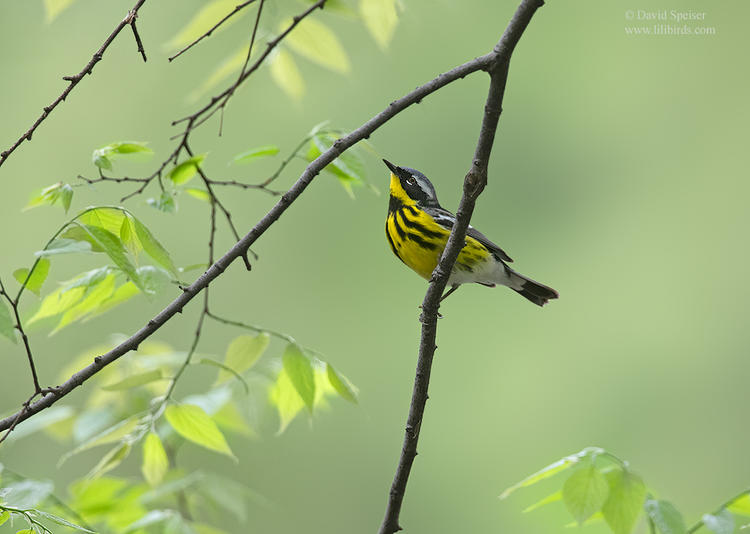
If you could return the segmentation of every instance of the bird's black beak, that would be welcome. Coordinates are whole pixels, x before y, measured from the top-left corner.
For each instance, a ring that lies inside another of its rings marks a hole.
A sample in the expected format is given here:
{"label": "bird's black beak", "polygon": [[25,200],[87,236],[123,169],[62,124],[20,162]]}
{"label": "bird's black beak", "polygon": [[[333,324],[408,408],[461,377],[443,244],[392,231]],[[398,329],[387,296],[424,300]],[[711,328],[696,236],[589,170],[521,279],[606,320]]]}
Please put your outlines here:
{"label": "bird's black beak", "polygon": [[400,168],[392,163],[385,159],[383,159],[383,161],[390,171],[397,176],[399,175]]}

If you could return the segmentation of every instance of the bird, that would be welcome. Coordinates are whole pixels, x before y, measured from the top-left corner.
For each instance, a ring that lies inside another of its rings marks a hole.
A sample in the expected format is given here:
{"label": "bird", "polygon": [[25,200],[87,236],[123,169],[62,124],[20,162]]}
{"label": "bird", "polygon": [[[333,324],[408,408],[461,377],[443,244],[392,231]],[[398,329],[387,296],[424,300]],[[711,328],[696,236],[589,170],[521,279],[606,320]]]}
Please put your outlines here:
{"label": "bird", "polygon": [[[422,277],[429,280],[442,254],[456,219],[455,215],[440,205],[434,186],[424,174],[412,168],[399,166],[383,159],[390,172],[390,196],[385,228],[388,242],[393,253],[406,265]],[[510,268],[508,264],[513,261],[506,252],[470,225],[466,233],[465,244],[460,252],[447,282],[450,289],[442,296],[441,301],[456,290],[461,284],[475,283],[490,287],[501,285],[508,287],[538,306],[544,306],[549,300],[558,298],[558,292],[550,287],[535,281]]]}

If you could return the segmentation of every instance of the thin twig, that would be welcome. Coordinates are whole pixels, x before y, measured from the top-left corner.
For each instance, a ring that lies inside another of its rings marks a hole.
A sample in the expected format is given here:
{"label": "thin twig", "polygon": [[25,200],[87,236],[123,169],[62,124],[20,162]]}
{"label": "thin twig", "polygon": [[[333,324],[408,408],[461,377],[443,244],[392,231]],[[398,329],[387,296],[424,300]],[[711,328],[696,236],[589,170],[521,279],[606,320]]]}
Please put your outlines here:
{"label": "thin twig", "polygon": [[220,323],[241,328],[259,333],[266,333],[274,337],[281,339],[290,343],[296,343],[295,339],[290,335],[255,325],[253,325],[234,320],[225,318],[208,311],[206,316]]}
{"label": "thin twig", "polygon": [[[13,299],[6,291],[1,279],[0,280],[0,294],[11,306],[16,322],[15,327],[19,332],[22,338],[24,345],[31,373],[34,387],[34,394],[35,396],[41,393],[42,389],[40,386],[34,361],[27,334],[24,331],[18,308],[20,295],[18,299]],[[33,271],[30,271],[26,279],[27,280],[30,275]],[[26,282],[24,282],[25,287]]]}
{"label": "thin twig", "polygon": [[27,131],[8,149],[0,153],[0,167],[8,158],[22,143],[25,140],[31,141],[33,135],[39,126],[59,104],[65,100],[70,93],[83,78],[87,74],[91,74],[95,65],[102,59],[104,53],[116,37],[126,26],[130,25],[132,27],[139,49],[145,62],[145,53],[135,27],[135,21],[138,11],[146,0],[138,0],[134,6],[106,39],[99,49],[95,52],[91,59],[83,68],[79,73],[71,76],[64,76],[62,79],[70,83],[57,98],[49,105],[43,108],[43,112]]}
{"label": "thin twig", "polygon": [[267,193],[273,196],[281,196],[283,192],[266,187],[264,184],[249,184],[241,182],[234,180],[211,180],[209,184],[216,186],[232,186],[237,187],[243,189],[254,189],[262,191]]}
{"label": "thin twig", "polygon": [[236,6],[233,11],[228,14],[203,34],[172,56],[167,59],[171,62],[189,50],[194,46],[204,39],[208,37],[225,22],[237,13],[257,0],[249,0]]}
{"label": "thin twig", "polygon": [[464,244],[465,236],[477,198],[486,185],[489,158],[500,114],[511,54],[536,10],[544,4],[543,0],[522,0],[502,37],[491,53],[491,59],[484,68],[490,75],[490,85],[478,142],[470,170],[464,180],[463,193],[456,215],[456,220],[442,255],[432,275],[422,306],[421,322],[422,326],[416,374],[400,459],[389,494],[385,515],[378,534],[392,534],[402,529],[399,523],[399,516],[411,468],[417,452],[417,447],[428,391],[432,363],[436,346],[437,321],[440,300],[457,257]]}
{"label": "thin twig", "polygon": [[[217,206],[221,210],[225,217],[232,233],[236,240],[239,241],[240,237],[232,220],[231,214],[221,202],[211,187],[211,182],[199,164],[196,169],[204,184],[211,198],[213,210]],[[188,153],[190,157],[194,157],[194,154],[185,140],[184,144],[186,152]],[[248,271],[251,271],[251,265],[246,255],[244,255],[243,260]],[[258,257],[253,253],[256,259]]]}
{"label": "thin twig", "polygon": [[311,138],[308,134],[281,163],[275,172],[263,181],[255,184],[249,184],[233,180],[210,180],[211,185],[220,186],[232,186],[244,189],[255,189],[263,191],[273,196],[281,196],[284,192],[269,188],[268,186],[279,177],[284,170],[293,159],[299,156],[299,152],[310,140]]}
{"label": "thin twig", "polygon": [[241,69],[233,90],[229,93],[227,95],[220,106],[221,112],[221,117],[219,131],[219,136],[222,136],[223,127],[224,111],[229,100],[239,86],[243,78],[252,55],[253,46],[255,42],[260,20],[261,14],[264,6],[265,0],[260,0],[260,4],[258,9],[258,13],[255,20],[251,34],[250,42],[245,60]]}
{"label": "thin twig", "polygon": [[[723,503],[710,514],[715,516],[719,514],[731,505],[736,501],[742,497],[746,495],[750,495],[750,489],[745,489]],[[699,520],[687,530],[688,534],[692,534],[697,531],[705,525],[704,520]]]}
{"label": "thin twig", "polygon": [[23,420],[49,407],[123,355],[137,348],[143,341],[151,336],[163,325],[178,313],[195,297],[226,270],[232,262],[246,253],[247,249],[261,237],[300,196],[320,172],[347,149],[362,140],[366,139],[380,127],[404,110],[451,83],[477,71],[486,70],[495,61],[496,53],[492,52],[471,60],[448,71],[392,102],[382,111],[348,134],[336,140],[332,146],[308,165],[298,179],[270,210],[261,218],[249,232],[211,266],[167,306],[130,337],[106,353],[96,357],[92,363],[74,374],[58,387],[51,390],[51,394],[30,405],[27,411],[17,413],[0,420],[0,431],[9,428],[17,418]]}
{"label": "thin twig", "polygon": [[173,126],[184,122],[188,123],[185,132],[189,132],[192,129],[198,126],[213,115],[220,107],[216,105],[224,99],[224,105],[227,97],[232,95],[243,82],[254,72],[258,69],[266,58],[279,44],[299,23],[316,10],[322,8],[327,0],[319,0],[314,4],[300,14],[293,17],[292,22],[275,38],[268,42],[266,48],[252,66],[246,70],[236,81],[221,93],[211,98],[210,102],[192,114],[176,120],[172,122]]}
{"label": "thin twig", "polygon": [[[148,177],[137,180],[142,183],[137,189],[122,198],[121,203],[144,192],[146,188],[154,179],[158,178],[160,185],[163,171],[170,163],[177,164],[183,151],[187,151],[190,136],[193,130],[207,121],[218,108],[213,107],[221,100],[222,109],[236,89],[246,80],[250,73],[246,73],[244,77],[236,82],[220,95],[212,97],[207,107],[202,108],[192,115],[172,122],[172,126],[182,122],[187,122],[185,129],[179,133],[171,137],[170,140],[180,140],[169,156],[163,161],[157,170]],[[263,0],[261,0],[261,5],[256,16],[251,37],[250,46],[248,50],[248,59],[251,54],[262,10]],[[297,16],[293,20],[300,20],[311,13],[315,9],[309,9]],[[288,29],[275,40],[274,47],[292,30]],[[253,66],[256,70],[269,53],[265,53]],[[289,26],[293,28],[296,22]],[[236,231],[234,236],[238,239]],[[206,114],[207,109],[211,112]],[[126,181],[136,181],[134,180],[122,180]],[[324,0],[318,3],[324,3]]]}

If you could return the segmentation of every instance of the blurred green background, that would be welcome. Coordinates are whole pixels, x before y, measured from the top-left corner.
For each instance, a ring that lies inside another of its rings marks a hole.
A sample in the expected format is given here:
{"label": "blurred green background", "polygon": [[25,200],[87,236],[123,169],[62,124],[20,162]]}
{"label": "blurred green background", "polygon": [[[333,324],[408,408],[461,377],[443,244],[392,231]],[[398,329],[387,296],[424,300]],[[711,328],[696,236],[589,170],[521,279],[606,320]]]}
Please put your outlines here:
{"label": "blurred green background", "polygon": [[[628,36],[626,12],[645,8],[640,3],[587,1],[549,3],[537,13],[514,55],[487,186],[471,222],[510,253],[520,271],[560,290],[561,298],[542,310],[503,288],[464,287],[443,306],[428,407],[401,520],[408,532],[562,532],[569,519],[560,502],[528,516],[521,509],[559,487],[553,484],[497,501],[502,489],[553,460],[589,445],[600,445],[629,460],[656,493],[675,502],[691,522],[749,484],[747,408],[748,358],[747,298],[748,136],[747,2],[666,2],[647,8],[703,12],[710,35]],[[378,157],[419,169],[434,181],[444,207],[455,209],[476,142],[488,78],[477,73],[442,90],[391,121],[370,138],[379,154],[366,156],[368,178],[383,194],[360,188],[352,201],[332,176],[323,175],[254,247],[261,258],[249,274],[238,262],[211,288],[216,312],[285,332],[322,352],[361,389],[359,407],[334,399],[331,410],[308,422],[300,417],[279,437],[271,414],[257,441],[232,441],[240,465],[193,447],[180,452],[183,465],[202,465],[240,479],[271,502],[251,509],[244,532],[374,532],[379,525],[401,445],[419,341],[418,308],[427,285],[391,255],[383,231],[387,200],[387,172]],[[169,122],[196,109],[187,97],[245,37],[249,16],[169,65],[164,44],[186,23],[201,1],[146,2],[138,23],[150,61],[141,62],[130,34],[120,36],[94,71],[0,170],[0,273],[6,281],[14,269],[28,264],[65,217],[59,207],[20,212],[33,189],[95,173],[89,154],[97,146],[123,139],[149,141],[156,154],[150,163],[117,163],[120,170],[145,174],[171,150]],[[205,168],[213,178],[263,179],[276,162],[227,168],[232,155],[257,145],[278,144],[287,153],[320,120],[351,130],[420,83],[493,47],[516,7],[516,1],[409,1],[405,3],[391,47],[383,53],[357,20],[326,12],[314,15],[335,29],[353,61],[350,75],[336,75],[300,59],[308,93],[297,103],[282,94],[263,70],[229,104],[220,138],[217,123],[201,128],[192,144],[197,152],[210,152]],[[78,71],[133,2],[80,0],[47,25],[41,1],[5,2],[0,9],[0,146],[7,148],[64,86],[60,78]],[[151,303],[141,298],[91,322],[71,327],[51,338],[40,328],[31,339],[44,384],[56,383],[58,370],[87,347],[107,341],[109,332],[132,333],[171,299],[167,294]],[[177,215],[157,213],[140,196],[125,203],[150,226],[181,266],[205,261],[207,205],[183,196]],[[61,489],[99,457],[84,457],[56,471],[56,459],[68,448],[40,435],[2,447],[0,461],[32,478],[53,478]],[[1,342],[0,411],[11,412],[28,393],[30,382],[21,347]],[[220,191],[242,233],[251,227],[275,201],[261,192]],[[130,189],[107,184],[77,189],[73,211],[91,204],[115,204]],[[171,321],[156,337],[184,350],[192,337],[195,309]],[[211,325],[201,342],[202,351],[222,354],[234,331]],[[73,256],[56,263],[50,278],[59,281],[89,266]],[[301,4],[270,2],[269,22],[300,9]],[[295,161],[277,184],[289,187],[305,165]],[[196,369],[178,386],[185,394],[204,379]],[[227,250],[232,241],[222,220],[218,250]],[[117,472],[139,477],[136,457]],[[600,525],[583,528],[592,533],[607,531]]]}

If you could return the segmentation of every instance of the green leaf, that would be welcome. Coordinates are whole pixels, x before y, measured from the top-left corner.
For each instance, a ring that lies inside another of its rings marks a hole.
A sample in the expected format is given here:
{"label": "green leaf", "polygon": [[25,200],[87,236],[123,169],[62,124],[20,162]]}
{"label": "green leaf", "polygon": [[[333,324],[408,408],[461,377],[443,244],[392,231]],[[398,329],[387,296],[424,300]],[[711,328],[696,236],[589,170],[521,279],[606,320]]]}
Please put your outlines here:
{"label": "green leaf", "polygon": [[[249,335],[241,335],[232,340],[228,346],[224,360],[224,366],[232,369],[237,374],[242,374],[253,366],[264,352],[270,341],[270,336],[264,332],[255,336]],[[221,368],[215,383],[220,384],[232,378],[233,374]]]}
{"label": "green leaf", "polygon": [[10,517],[10,512],[6,510],[5,510],[1,512],[0,513],[0,526],[7,522]]}
{"label": "green leaf", "polygon": [[305,84],[301,73],[292,55],[283,49],[278,49],[269,61],[270,74],[274,82],[291,98],[295,100],[301,99],[305,92]]}
{"label": "green leaf", "polygon": [[716,534],[733,534],[735,529],[735,520],[733,515],[727,510],[725,509],[715,515],[709,514],[703,514],[702,521],[707,529]]}
{"label": "green leaf", "polygon": [[112,153],[123,155],[135,153],[154,153],[151,149],[147,147],[145,142],[122,142],[116,143],[109,145],[113,147]]}
{"label": "green leaf", "polygon": [[177,270],[168,252],[153,235],[148,228],[137,219],[133,217],[133,222],[135,227],[135,231],[138,238],[146,253],[157,263],[176,276]]}
{"label": "green leaf", "polygon": [[198,171],[198,167],[202,164],[207,154],[202,154],[200,155],[194,156],[180,163],[173,168],[168,175],[168,178],[176,185],[181,185],[190,181],[195,176]]}
{"label": "green leaf", "polygon": [[214,422],[203,409],[194,405],[185,404],[181,405],[171,405],[166,408],[165,415],[166,419],[176,432],[186,439],[206,448],[226,455],[236,460],[225,438]]}
{"label": "green leaf", "polygon": [[596,512],[585,521],[583,523],[579,523],[575,521],[565,524],[565,528],[573,528],[592,525],[603,521],[603,516],[601,512]]}
{"label": "green leaf", "polygon": [[109,144],[94,150],[92,154],[92,162],[99,168],[111,170],[112,166],[111,159],[122,156],[126,156],[139,153],[144,153],[149,154],[153,153],[151,149],[147,147],[145,142],[134,142],[117,142]]}
{"label": "green leaf", "polygon": [[84,211],[75,218],[78,222],[104,229],[115,235],[119,235],[121,231],[123,222],[128,216],[127,211],[121,208],[102,206],[103,207],[90,208]]}
{"label": "green leaf", "polygon": [[88,236],[87,240],[94,246],[101,248],[113,262],[117,266],[130,278],[139,289],[144,290],[135,268],[128,258],[127,253],[123,244],[119,237],[108,230],[100,227],[85,224],[80,226]]}
{"label": "green leaf", "polygon": [[29,290],[39,296],[41,288],[48,275],[51,263],[47,258],[41,258],[36,263],[31,272],[31,276],[29,276],[29,270],[25,268],[17,270],[13,274],[16,279]]}
{"label": "green leaf", "polygon": [[545,505],[562,500],[563,496],[562,493],[562,489],[534,503],[523,510],[523,513],[528,513],[537,509]]}
{"label": "green leaf", "polygon": [[66,282],[64,282],[60,289],[63,293],[77,287],[89,288],[99,283],[114,270],[109,266],[105,266],[100,268],[85,272]]}
{"label": "green leaf", "polygon": [[63,288],[59,288],[44,298],[38,311],[27,321],[29,325],[41,319],[54,316],[64,312],[71,308],[79,302],[86,291],[86,287],[77,287],[64,292]]}
{"label": "green leaf", "polygon": [[23,529],[18,531],[17,530],[16,534],[39,534],[33,529]]}
{"label": "green leaf", "polygon": [[662,500],[648,499],[644,505],[644,509],[661,534],[687,534],[687,530],[682,515],[670,502]]}
{"label": "green leaf", "polygon": [[161,440],[157,434],[153,432],[149,432],[144,439],[143,448],[143,459],[141,469],[143,476],[150,486],[156,486],[160,484],[164,477],[169,467],[169,462]]}
{"label": "green leaf", "polygon": [[52,481],[42,481],[27,479],[9,484],[4,487],[3,504],[10,507],[25,509],[32,508],[36,506],[52,494],[54,487]]}
{"label": "green leaf", "polygon": [[[361,186],[365,180],[365,168],[364,163],[360,157],[350,148],[323,169],[336,176],[349,195],[353,197],[352,186]],[[332,147],[337,138],[337,136],[329,132],[322,132],[315,135],[311,138],[310,145],[307,155],[309,161],[313,160]]]}
{"label": "green leaf", "polygon": [[597,470],[592,462],[588,462],[573,472],[563,485],[563,500],[568,510],[580,524],[602,508],[607,499],[609,492],[609,486],[604,475]]}
{"label": "green leaf", "polygon": [[504,499],[508,497],[513,492],[521,488],[530,486],[540,481],[555,475],[577,464],[583,459],[592,454],[599,454],[605,451],[599,448],[586,448],[578,453],[565,457],[549,465],[512,486],[503,491],[499,498]]}
{"label": "green leaf", "polygon": [[134,417],[129,418],[118,422],[93,436],[81,443],[73,450],[61,456],[57,464],[58,468],[71,457],[79,453],[95,447],[120,441],[136,429],[139,423],[138,419]]}
{"label": "green leaf", "polygon": [[163,191],[158,199],[150,198],[146,200],[147,204],[152,207],[166,213],[173,213],[177,211],[177,205],[174,194],[168,191]]}
{"label": "green leaf", "polygon": [[230,401],[225,404],[213,415],[213,419],[220,428],[245,436],[252,436],[254,433],[234,402]]}
{"label": "green leaf", "polygon": [[96,315],[101,314],[128,300],[141,292],[132,282],[127,282],[116,289],[113,294],[96,309]]}
{"label": "green leaf", "polygon": [[66,214],[68,212],[71,205],[74,192],[72,188],[69,184],[64,184],[61,189],[60,200]]}
{"label": "green leaf", "polygon": [[270,391],[270,400],[277,408],[280,420],[279,434],[283,433],[286,428],[296,416],[305,406],[305,402],[300,396],[285,369],[283,367],[277,377],[276,382]]}
{"label": "green leaf", "polygon": [[112,164],[109,158],[101,154],[97,154],[95,150],[92,160],[95,165],[101,169],[112,170],[113,168]]}
{"label": "green leaf", "polygon": [[312,411],[315,398],[315,384],[314,373],[310,359],[302,353],[299,347],[295,344],[289,343],[282,356],[283,367],[295,389],[311,413]]}
{"label": "green leaf", "polygon": [[125,534],[143,529],[150,526],[164,522],[173,517],[175,512],[171,510],[152,510],[134,522],[128,525],[123,534]]}
{"label": "green leaf", "polygon": [[[350,69],[349,59],[344,48],[334,33],[324,24],[316,19],[306,18],[300,22],[286,38],[285,43],[298,54],[311,60],[328,69],[341,73],[347,73]],[[291,23],[289,19],[280,24],[280,30],[286,29]]]}
{"label": "green leaf", "polygon": [[646,496],[647,489],[641,477],[631,471],[617,468],[605,474],[609,487],[609,496],[602,508],[603,517],[615,534],[631,534],[643,507]]}
{"label": "green leaf", "polygon": [[46,16],[46,20],[48,23],[54,20],[61,12],[72,4],[74,0],[44,0],[44,4]]}
{"label": "green leaf", "polygon": [[76,239],[64,238],[59,238],[54,240],[43,250],[35,252],[35,256],[40,257],[50,256],[60,254],[86,252],[93,252],[92,247],[90,243],[85,241],[80,241]]}
{"label": "green leaf", "polygon": [[18,283],[23,285],[24,281],[25,282],[29,272],[29,268],[23,267],[25,268],[21,268],[17,269],[12,273],[14,277],[18,282]]}
{"label": "green leaf", "polygon": [[211,196],[206,190],[193,188],[185,188],[183,191],[192,197],[202,201],[210,203],[211,199]]}
{"label": "green leaf", "polygon": [[64,313],[56,327],[50,333],[51,336],[66,326],[89,315],[97,313],[101,306],[107,299],[111,297],[115,289],[115,274],[109,274],[100,282],[91,288],[91,289],[82,300],[64,312]]}
{"label": "green leaf", "polygon": [[142,249],[142,245],[136,234],[135,228],[135,224],[132,217],[127,216],[123,218],[119,231],[119,236],[126,248],[133,256],[137,260],[139,254]]}
{"label": "green leaf", "polygon": [[92,470],[88,474],[86,478],[91,479],[96,479],[116,468],[129,454],[131,450],[131,444],[128,442],[124,442],[119,444],[105,454]]}
{"label": "green leaf", "polygon": [[150,265],[137,268],[138,275],[142,282],[145,289],[146,294],[153,295],[158,293],[167,286],[172,278],[166,270]]}
{"label": "green leaf", "polygon": [[[165,46],[169,49],[177,50],[189,44],[208,31],[218,22],[232,11],[238,3],[236,0],[214,0],[205,4],[178,33]],[[223,30],[241,18],[238,16],[230,18],[219,27],[216,32]]]}
{"label": "green leaf", "polygon": [[102,389],[106,391],[120,391],[129,389],[153,382],[162,379],[162,372],[158,368],[150,371],[128,376],[120,381],[108,385],[102,386]]}
{"label": "green leaf", "polygon": [[330,384],[340,396],[347,400],[356,404],[357,402],[357,388],[344,376],[337,373],[331,364],[326,363],[326,371],[328,380]]}
{"label": "green leaf", "polygon": [[750,516],[750,493],[744,493],[735,499],[725,507],[732,513],[746,516]]}
{"label": "green leaf", "polygon": [[73,194],[73,190],[71,186],[62,182],[57,183],[36,192],[32,195],[28,203],[24,208],[23,212],[42,205],[54,205],[59,200],[66,213],[68,210],[72,201]]}
{"label": "green leaf", "polygon": [[257,147],[244,152],[235,156],[232,160],[236,163],[243,164],[266,157],[278,154],[280,150],[276,145],[267,145],[265,146]]}
{"label": "green leaf", "polygon": [[392,38],[398,20],[398,16],[396,10],[396,0],[360,0],[359,10],[364,21],[365,25],[380,47],[385,51]]}
{"label": "green leaf", "polygon": [[15,323],[11,316],[10,312],[4,299],[0,299],[0,334],[9,339],[15,343],[17,342],[15,331]]}
{"label": "green leaf", "polygon": [[96,534],[94,531],[88,529],[74,523],[62,517],[40,510],[35,510],[35,513],[44,518],[55,523],[78,531]]}

